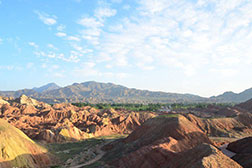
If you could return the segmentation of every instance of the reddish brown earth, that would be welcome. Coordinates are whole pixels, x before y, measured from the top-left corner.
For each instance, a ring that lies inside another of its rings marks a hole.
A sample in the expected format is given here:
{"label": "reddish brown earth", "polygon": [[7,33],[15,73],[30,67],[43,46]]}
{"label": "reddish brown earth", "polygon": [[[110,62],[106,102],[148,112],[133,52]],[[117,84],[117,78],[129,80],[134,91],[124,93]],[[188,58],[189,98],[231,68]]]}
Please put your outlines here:
{"label": "reddish brown earth", "polygon": [[108,152],[105,157],[105,160],[110,164],[116,167],[123,168],[137,167],[142,168],[176,167],[223,167],[227,167],[227,165],[234,167],[241,167],[235,162],[226,156],[220,151],[212,145],[213,143],[197,126],[182,115],[173,116],[169,117],[169,116],[160,116],[149,120],[130,134],[127,138],[104,147]]}
{"label": "reddish brown earth", "polygon": [[137,112],[132,112],[130,113],[122,111],[116,111],[112,109],[102,111],[88,106],[79,108],[70,104],[56,104],[52,106],[42,102],[37,101],[24,95],[19,98],[14,100],[12,99],[0,99],[0,117],[6,120],[13,125],[21,130],[31,138],[34,139],[43,140],[49,142],[56,142],[73,141],[100,136],[115,134],[128,134],[138,127],[145,121],[155,116],[153,113]]}
{"label": "reddish brown earth", "polygon": [[252,134],[252,114],[248,113],[242,113],[235,117],[225,118],[221,118],[203,119],[195,116],[191,114],[185,115],[188,119],[196,125],[205,133],[209,136],[218,137],[241,137],[248,136]]}
{"label": "reddish brown earth", "polygon": [[245,168],[251,168],[252,166],[252,137],[248,137],[236,141],[229,144],[228,145],[227,149],[231,151],[236,153],[236,155],[231,158],[233,159]]}

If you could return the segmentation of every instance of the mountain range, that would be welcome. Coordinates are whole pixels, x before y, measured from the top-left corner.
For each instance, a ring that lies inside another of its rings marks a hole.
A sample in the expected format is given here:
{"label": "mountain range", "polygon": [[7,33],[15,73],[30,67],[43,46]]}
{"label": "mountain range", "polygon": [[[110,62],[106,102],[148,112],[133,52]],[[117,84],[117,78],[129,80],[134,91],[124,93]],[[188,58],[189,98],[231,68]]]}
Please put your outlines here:
{"label": "mountain range", "polygon": [[18,97],[23,94],[48,103],[71,102],[78,102],[101,103],[194,103],[205,102],[228,103],[237,103],[246,101],[252,98],[252,88],[246,90],[240,93],[226,92],[218,96],[207,98],[192,94],[183,94],[164,92],[159,91],[139,90],[141,89],[128,88],[124,86],[111,83],[103,83],[92,81],[81,83],[75,83],[71,85],[65,87],[61,87],[54,83],[50,83],[46,85],[39,87],[35,87],[31,89],[25,89],[14,91],[0,91],[0,96],[11,97]]}

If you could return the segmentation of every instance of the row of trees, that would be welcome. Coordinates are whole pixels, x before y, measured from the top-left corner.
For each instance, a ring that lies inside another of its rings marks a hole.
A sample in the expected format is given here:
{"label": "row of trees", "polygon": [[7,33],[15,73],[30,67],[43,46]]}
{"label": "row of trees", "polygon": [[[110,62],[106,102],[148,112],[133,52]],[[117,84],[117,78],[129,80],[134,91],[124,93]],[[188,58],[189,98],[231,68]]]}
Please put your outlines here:
{"label": "row of trees", "polygon": [[109,104],[105,103],[91,104],[87,102],[83,102],[85,103],[71,103],[74,105],[78,107],[89,106],[99,109],[105,109],[114,108],[115,110],[119,110],[123,109],[133,111],[155,111],[168,109],[173,110],[185,109],[202,108],[200,109],[206,108],[210,105],[212,105],[224,107],[229,106],[233,106],[233,104],[218,103],[194,103],[188,104],[182,103],[164,104],[157,103],[155,104],[132,104],[128,103],[124,104],[119,103],[117,104]]}

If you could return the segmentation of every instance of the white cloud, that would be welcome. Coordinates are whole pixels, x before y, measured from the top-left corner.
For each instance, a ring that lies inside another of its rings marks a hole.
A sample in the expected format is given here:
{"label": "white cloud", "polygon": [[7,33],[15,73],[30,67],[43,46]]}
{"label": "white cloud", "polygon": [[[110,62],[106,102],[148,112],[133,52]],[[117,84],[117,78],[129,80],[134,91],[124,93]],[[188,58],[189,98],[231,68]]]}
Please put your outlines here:
{"label": "white cloud", "polygon": [[88,49],[74,43],[70,45],[72,46],[71,47],[75,50],[76,50],[81,53],[84,54],[91,53],[94,51],[92,49]]}
{"label": "white cloud", "polygon": [[161,12],[170,5],[171,2],[172,4],[172,1],[160,0],[140,0],[140,2],[139,2],[141,6],[142,14],[146,15],[153,14],[160,12]]}
{"label": "white cloud", "polygon": [[107,8],[106,8],[102,7],[104,8],[99,8],[95,10],[95,16],[100,19],[104,19],[103,18],[115,16],[117,12],[115,9]]}
{"label": "white cloud", "polygon": [[58,48],[57,48],[52,44],[48,44],[47,47],[55,50],[58,50]]}
{"label": "white cloud", "polygon": [[74,41],[81,41],[81,39],[77,37],[73,36],[69,36],[68,35],[67,40]]}
{"label": "white cloud", "polygon": [[[34,52],[35,55],[39,57],[43,60],[45,58],[50,59],[61,60],[66,62],[70,62],[77,63],[80,61],[80,57],[84,56],[83,55],[82,53],[75,51],[71,50],[69,54],[60,53],[53,51],[47,51],[49,52],[42,51],[38,51]],[[47,65],[42,65],[42,67],[45,66]]]}
{"label": "white cloud", "polygon": [[88,28],[95,28],[103,26],[103,23],[102,23],[96,19],[91,17],[85,17],[81,18],[78,22],[78,24],[79,24]]}
{"label": "white cloud", "polygon": [[157,67],[166,67],[170,69],[179,69],[188,77],[194,76],[203,71],[207,71],[207,67],[216,67],[218,70],[222,66],[229,70],[222,70],[221,74],[228,74],[230,69],[235,68],[239,65],[252,63],[251,59],[252,31],[251,27],[252,21],[252,2],[235,0],[229,1],[200,1],[196,2],[183,0],[179,1],[153,0],[140,0],[137,14],[125,18],[118,23],[112,24],[109,28],[110,32],[105,32],[100,29],[96,34],[94,33],[83,33],[85,38],[98,42],[99,45],[97,57],[97,61],[104,62],[105,66],[135,66],[144,70],[151,70]]}
{"label": "white cloud", "polygon": [[83,26],[84,26],[84,28],[81,32],[81,37],[86,40],[90,42],[91,44],[96,46],[100,44],[99,40],[101,35],[103,31],[102,29],[104,26],[107,18],[110,17],[115,16],[117,11],[114,9],[109,8],[107,4],[103,4],[103,6],[96,9],[95,9],[93,17],[83,17],[80,19],[79,19],[77,23]]}
{"label": "white cloud", "polygon": [[1,37],[0,39],[0,44],[4,43],[3,42],[3,39]]}
{"label": "white cloud", "polygon": [[56,32],[56,36],[60,37],[64,37],[68,35],[67,34],[62,32],[58,32],[57,34]]}
{"label": "white cloud", "polygon": [[39,48],[39,46],[34,42],[29,42],[28,44],[33,47],[35,48]]}
{"label": "white cloud", "polygon": [[39,17],[39,18],[44,24],[49,25],[53,25],[57,23],[57,17],[53,15],[51,17],[50,15],[43,12],[35,11],[35,12]]}

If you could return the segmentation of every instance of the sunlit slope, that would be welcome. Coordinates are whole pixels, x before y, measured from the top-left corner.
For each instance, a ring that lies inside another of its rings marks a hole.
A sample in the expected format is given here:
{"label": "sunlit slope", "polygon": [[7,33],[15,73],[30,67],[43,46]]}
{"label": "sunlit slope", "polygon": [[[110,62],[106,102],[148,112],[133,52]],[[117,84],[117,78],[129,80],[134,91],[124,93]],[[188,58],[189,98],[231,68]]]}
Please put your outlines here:
{"label": "sunlit slope", "polygon": [[25,167],[29,168],[44,167],[48,166],[50,163],[50,159],[48,155],[46,154],[47,150],[39,146],[25,135],[23,132],[11,125],[7,122],[4,120],[0,119],[0,168]]}

